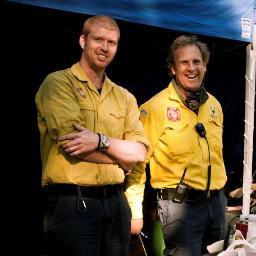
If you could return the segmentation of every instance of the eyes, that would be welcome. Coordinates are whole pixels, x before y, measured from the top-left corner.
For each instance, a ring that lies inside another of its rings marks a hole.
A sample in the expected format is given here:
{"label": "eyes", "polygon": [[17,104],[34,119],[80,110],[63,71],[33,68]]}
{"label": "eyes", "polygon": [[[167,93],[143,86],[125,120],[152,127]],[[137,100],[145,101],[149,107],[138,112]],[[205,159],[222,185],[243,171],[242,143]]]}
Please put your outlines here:
{"label": "eyes", "polygon": [[106,43],[109,45],[107,46],[114,47],[112,46],[117,46],[117,41],[112,40],[103,38],[104,37],[93,37],[93,40],[98,43]]}
{"label": "eyes", "polygon": [[184,65],[184,66],[192,64],[195,65],[203,65],[203,61],[199,59],[195,59],[191,61],[189,60],[184,60],[178,61],[178,63],[176,64],[180,65]]}

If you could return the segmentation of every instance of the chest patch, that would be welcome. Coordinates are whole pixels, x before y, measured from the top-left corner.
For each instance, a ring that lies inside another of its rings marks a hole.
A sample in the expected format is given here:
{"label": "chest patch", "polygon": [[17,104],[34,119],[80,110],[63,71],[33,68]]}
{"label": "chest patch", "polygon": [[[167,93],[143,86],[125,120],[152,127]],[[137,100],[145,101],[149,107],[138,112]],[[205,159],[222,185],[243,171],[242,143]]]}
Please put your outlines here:
{"label": "chest patch", "polygon": [[79,88],[76,88],[78,93],[81,97],[86,98],[85,93],[82,88],[78,87]]}
{"label": "chest patch", "polygon": [[176,107],[168,107],[167,110],[167,117],[169,121],[171,121],[175,122],[180,120],[180,110]]}

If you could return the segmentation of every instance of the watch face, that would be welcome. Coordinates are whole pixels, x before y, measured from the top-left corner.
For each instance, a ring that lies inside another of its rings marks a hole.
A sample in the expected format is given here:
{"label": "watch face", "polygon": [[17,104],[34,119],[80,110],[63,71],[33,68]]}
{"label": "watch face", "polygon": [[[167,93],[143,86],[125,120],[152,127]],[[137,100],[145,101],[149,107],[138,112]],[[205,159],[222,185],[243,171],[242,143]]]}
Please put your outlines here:
{"label": "watch face", "polygon": [[110,146],[110,142],[108,138],[106,136],[104,140],[104,144],[107,148],[108,147]]}
{"label": "watch face", "polygon": [[103,146],[99,149],[102,151],[106,151],[110,145],[110,141],[108,137],[106,135],[102,134],[101,137],[102,135],[102,145],[100,146]]}

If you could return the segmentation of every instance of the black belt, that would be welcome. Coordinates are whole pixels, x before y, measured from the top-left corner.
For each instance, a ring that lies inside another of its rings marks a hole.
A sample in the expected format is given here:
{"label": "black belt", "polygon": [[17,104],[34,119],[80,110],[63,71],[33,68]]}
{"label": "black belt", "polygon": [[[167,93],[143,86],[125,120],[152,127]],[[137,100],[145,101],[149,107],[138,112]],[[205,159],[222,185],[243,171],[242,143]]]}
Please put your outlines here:
{"label": "black belt", "polygon": [[122,185],[120,184],[101,186],[79,186],[72,184],[50,184],[52,185],[48,185],[44,186],[43,191],[46,195],[50,195],[69,196],[79,196],[78,193],[78,187],[80,187],[81,195],[82,197],[93,198],[104,198],[112,196],[116,194],[120,191],[122,190]]}
{"label": "black belt", "polygon": [[[217,190],[208,190],[210,191],[197,190],[190,188],[189,188],[187,192],[185,197],[185,201],[190,202],[202,200],[220,195],[220,193],[222,190],[223,189]],[[176,189],[174,188],[166,188],[164,189],[157,189],[157,194],[160,199],[165,200],[173,200],[174,198]]]}

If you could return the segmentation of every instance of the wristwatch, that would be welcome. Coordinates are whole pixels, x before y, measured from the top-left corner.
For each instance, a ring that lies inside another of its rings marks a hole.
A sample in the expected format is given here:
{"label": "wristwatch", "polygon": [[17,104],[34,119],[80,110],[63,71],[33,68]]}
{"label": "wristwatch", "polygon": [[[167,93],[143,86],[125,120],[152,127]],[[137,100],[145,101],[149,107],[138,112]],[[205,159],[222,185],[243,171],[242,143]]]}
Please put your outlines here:
{"label": "wristwatch", "polygon": [[98,150],[102,152],[103,152],[107,151],[110,145],[110,141],[108,137],[104,134],[98,134],[99,136],[99,141]]}

